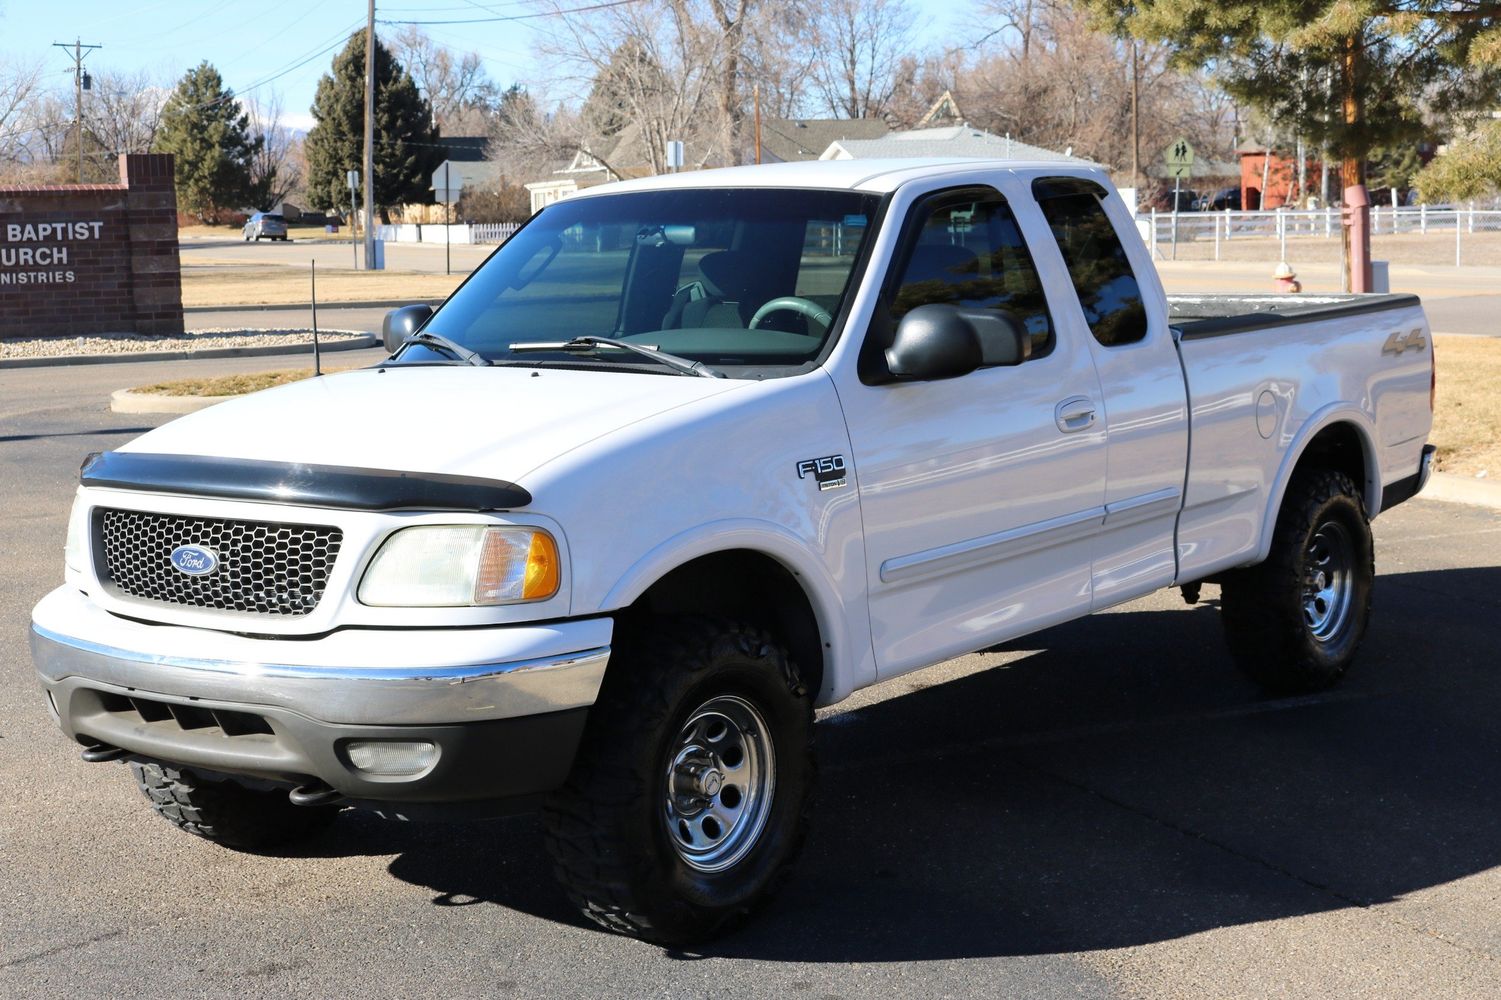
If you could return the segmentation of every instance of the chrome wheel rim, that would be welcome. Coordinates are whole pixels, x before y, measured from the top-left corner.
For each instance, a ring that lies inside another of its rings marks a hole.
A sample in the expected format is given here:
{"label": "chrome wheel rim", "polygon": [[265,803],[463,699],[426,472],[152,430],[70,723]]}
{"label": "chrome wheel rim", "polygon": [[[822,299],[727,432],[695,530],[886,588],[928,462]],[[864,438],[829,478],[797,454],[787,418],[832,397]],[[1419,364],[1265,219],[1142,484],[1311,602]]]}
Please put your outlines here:
{"label": "chrome wheel rim", "polygon": [[775,778],[775,757],[768,726],[758,710],[743,698],[724,694],[707,701],[691,714],[674,741],[665,774],[663,817],[670,845],[685,864],[700,872],[720,872],[740,862],[753,848],[765,826],[771,808]]}
{"label": "chrome wheel rim", "polygon": [[1305,623],[1314,639],[1322,643],[1330,642],[1340,635],[1349,617],[1352,603],[1353,575],[1353,546],[1350,534],[1344,526],[1333,520],[1319,525],[1309,542],[1304,556],[1302,605]]}

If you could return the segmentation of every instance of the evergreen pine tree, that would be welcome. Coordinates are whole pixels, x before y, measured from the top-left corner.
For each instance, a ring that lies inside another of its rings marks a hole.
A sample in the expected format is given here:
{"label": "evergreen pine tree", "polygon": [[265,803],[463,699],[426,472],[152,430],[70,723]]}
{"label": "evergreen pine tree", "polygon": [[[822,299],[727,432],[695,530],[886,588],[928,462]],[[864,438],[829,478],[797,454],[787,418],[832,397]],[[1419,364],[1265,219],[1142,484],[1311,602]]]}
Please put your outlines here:
{"label": "evergreen pine tree", "polygon": [[247,207],[268,207],[254,204],[261,194],[251,182],[251,163],[263,140],[250,135],[248,117],[215,68],[206,61],[186,73],[163,108],[154,150],[175,155],[175,179],[179,209],[207,222],[217,221],[224,212]]}
{"label": "evergreen pine tree", "polygon": [[[430,104],[421,95],[413,79],[377,37],[375,52],[376,108],[374,127],[375,201],[380,207],[431,200],[430,175],[443,158]],[[345,174],[350,170],[363,170],[365,34],[358,31],[334,60],[332,71],[320,80],[311,111],[315,123],[305,139],[308,197],[314,208],[327,209],[346,206],[350,198]]]}
{"label": "evergreen pine tree", "polygon": [[1326,149],[1341,161],[1340,188],[1366,184],[1368,160],[1378,148],[1417,144],[1429,133],[1426,118],[1455,116],[1461,121],[1495,105],[1501,95],[1501,0],[1477,0],[1459,4],[1417,0],[1081,0],[1120,34],[1170,43],[1180,68],[1211,68],[1215,81],[1236,99],[1258,109],[1283,130],[1303,136],[1313,149]]}

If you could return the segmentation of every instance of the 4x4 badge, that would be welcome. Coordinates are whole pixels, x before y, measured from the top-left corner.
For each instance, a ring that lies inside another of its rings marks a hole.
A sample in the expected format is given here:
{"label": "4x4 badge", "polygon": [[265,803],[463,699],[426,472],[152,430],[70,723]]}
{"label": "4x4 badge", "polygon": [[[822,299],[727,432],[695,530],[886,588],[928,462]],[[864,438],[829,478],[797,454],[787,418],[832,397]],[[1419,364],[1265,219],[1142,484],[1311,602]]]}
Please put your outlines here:
{"label": "4x4 badge", "polygon": [[1427,345],[1422,328],[1412,330],[1409,334],[1393,333],[1389,336],[1383,345],[1381,353],[1385,355],[1400,355],[1409,350],[1423,351]]}
{"label": "4x4 badge", "polygon": [[799,461],[796,466],[798,478],[804,479],[811,475],[817,483],[820,491],[844,487],[847,483],[847,469],[844,455],[832,455],[818,458]]}

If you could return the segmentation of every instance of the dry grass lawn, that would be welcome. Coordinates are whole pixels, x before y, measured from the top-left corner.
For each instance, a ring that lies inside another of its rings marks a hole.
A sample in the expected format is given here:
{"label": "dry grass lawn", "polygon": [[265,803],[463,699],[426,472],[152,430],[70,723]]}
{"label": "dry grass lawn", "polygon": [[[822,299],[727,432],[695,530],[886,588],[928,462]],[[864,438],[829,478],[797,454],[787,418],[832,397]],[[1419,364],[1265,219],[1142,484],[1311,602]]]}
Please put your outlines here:
{"label": "dry grass lawn", "polygon": [[1434,427],[1429,441],[1438,447],[1438,470],[1470,476],[1485,472],[1488,478],[1501,477],[1501,400],[1497,397],[1501,384],[1501,338],[1437,334],[1434,338],[1437,366],[1437,397]]}
{"label": "dry grass lawn", "polygon": [[[137,387],[132,392],[173,396],[198,396],[209,397],[243,395],[305,379],[313,375],[310,368],[241,374],[214,377],[181,379]],[[325,375],[349,369],[325,369]]]}
{"label": "dry grass lawn", "polygon": [[[309,300],[309,277],[307,269],[282,266],[209,265],[184,267],[182,277],[183,304],[187,306],[254,305],[306,305]],[[467,276],[394,271],[365,272],[329,270],[319,268],[317,284],[319,303],[372,301],[420,301],[444,299]]]}

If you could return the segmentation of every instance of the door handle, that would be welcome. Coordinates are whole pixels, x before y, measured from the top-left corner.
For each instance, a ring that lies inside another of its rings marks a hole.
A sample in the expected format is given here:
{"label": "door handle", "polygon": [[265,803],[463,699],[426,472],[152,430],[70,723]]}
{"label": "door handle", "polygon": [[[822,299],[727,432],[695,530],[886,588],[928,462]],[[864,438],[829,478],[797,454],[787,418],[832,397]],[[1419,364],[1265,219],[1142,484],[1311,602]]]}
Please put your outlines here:
{"label": "door handle", "polygon": [[1060,402],[1055,408],[1055,421],[1062,433],[1073,433],[1088,429],[1095,423],[1096,409],[1092,400],[1084,396],[1075,396]]}

